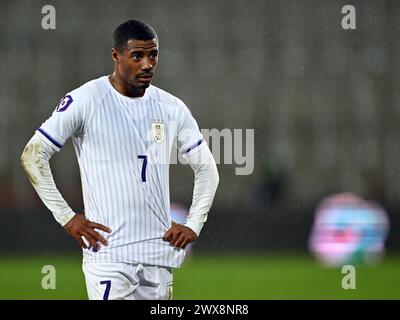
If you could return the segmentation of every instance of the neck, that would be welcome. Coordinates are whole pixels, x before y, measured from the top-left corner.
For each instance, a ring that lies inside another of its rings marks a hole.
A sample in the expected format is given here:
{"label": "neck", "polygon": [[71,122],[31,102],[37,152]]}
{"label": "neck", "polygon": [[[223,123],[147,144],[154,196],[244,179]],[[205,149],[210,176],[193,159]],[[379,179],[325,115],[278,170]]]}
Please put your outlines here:
{"label": "neck", "polygon": [[135,87],[133,87],[130,85],[125,81],[116,75],[115,71],[113,74],[108,77],[110,82],[115,89],[120,93],[125,96],[134,98],[143,96],[145,92],[145,91],[144,87],[143,89]]}

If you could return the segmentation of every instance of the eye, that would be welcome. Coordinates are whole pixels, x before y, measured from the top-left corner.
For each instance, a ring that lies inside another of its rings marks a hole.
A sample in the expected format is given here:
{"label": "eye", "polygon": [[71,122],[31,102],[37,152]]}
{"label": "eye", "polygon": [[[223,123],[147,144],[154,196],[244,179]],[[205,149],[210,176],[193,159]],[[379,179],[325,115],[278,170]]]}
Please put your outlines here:
{"label": "eye", "polygon": [[135,60],[140,60],[142,57],[143,56],[139,53],[135,53],[135,52],[131,54],[131,57]]}
{"label": "eye", "polygon": [[157,58],[158,54],[157,52],[154,52],[150,54],[150,57],[154,59]]}

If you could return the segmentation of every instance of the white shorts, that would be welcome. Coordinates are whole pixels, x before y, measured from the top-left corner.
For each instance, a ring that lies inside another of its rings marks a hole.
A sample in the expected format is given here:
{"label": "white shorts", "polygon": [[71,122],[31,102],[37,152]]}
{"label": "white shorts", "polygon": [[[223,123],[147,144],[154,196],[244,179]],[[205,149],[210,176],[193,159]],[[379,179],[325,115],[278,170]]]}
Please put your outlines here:
{"label": "white shorts", "polygon": [[172,291],[173,279],[172,268],[139,264],[117,263],[83,263],[82,267],[85,277],[88,296],[90,300],[172,300]]}

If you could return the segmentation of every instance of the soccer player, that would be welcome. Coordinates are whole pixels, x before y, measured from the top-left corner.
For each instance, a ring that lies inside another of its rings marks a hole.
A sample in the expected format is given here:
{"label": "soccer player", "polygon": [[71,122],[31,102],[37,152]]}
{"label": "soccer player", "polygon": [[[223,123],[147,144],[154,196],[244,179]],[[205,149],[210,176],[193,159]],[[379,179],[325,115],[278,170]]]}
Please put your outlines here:
{"label": "soccer player", "polygon": [[[83,269],[89,299],[170,299],[172,295],[172,268],[179,267],[184,259],[186,245],[196,240],[205,222],[215,194],[219,180],[216,164],[195,120],[183,102],[174,96],[150,84],[158,61],[159,47],[157,33],[146,22],[131,20],[118,26],[114,32],[114,46],[111,53],[116,67],[113,73],[88,82],[64,96],[50,116],[36,131],[22,153],[21,161],[29,179],[43,202],[51,211],[56,219],[83,249]],[[70,136],[73,142],[80,170],[85,211],[81,213],[74,213],[57,189],[50,169],[49,160],[55,152],[60,150]],[[194,187],[192,204],[186,221],[183,225],[171,221],[169,191],[169,163],[173,145],[190,165],[194,172]]]}

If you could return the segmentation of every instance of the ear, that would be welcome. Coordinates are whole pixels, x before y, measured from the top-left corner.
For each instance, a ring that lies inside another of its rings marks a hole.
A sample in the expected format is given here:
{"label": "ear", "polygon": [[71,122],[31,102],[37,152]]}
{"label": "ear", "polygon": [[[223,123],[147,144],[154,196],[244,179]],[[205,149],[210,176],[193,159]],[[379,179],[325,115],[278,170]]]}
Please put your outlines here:
{"label": "ear", "polygon": [[113,48],[112,49],[111,54],[112,52],[112,58],[114,61],[114,62],[118,63],[120,59],[120,54],[117,49]]}

